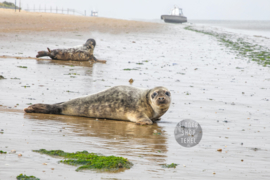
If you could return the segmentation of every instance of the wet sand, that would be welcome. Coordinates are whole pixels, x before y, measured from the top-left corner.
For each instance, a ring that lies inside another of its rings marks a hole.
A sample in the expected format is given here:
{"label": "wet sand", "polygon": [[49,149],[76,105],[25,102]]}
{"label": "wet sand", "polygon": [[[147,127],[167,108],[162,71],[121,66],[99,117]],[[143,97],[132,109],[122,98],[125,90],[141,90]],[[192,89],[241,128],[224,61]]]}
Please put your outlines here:
{"label": "wet sand", "polygon": [[[270,70],[255,63],[249,63],[244,59],[235,58],[236,54],[232,52],[210,36],[183,29],[186,25],[158,24],[149,23],[149,27],[145,29],[136,28],[128,33],[119,29],[114,32],[106,32],[101,28],[94,31],[88,31],[82,26],[78,26],[76,31],[70,30],[64,31],[30,30],[20,32],[14,31],[8,33],[4,30],[0,32],[0,48],[0,55],[35,57],[37,50],[45,50],[48,46],[52,49],[61,47],[70,47],[84,43],[87,38],[94,38],[97,43],[94,53],[97,58],[106,59],[107,64],[97,63],[27,59],[5,58],[0,58],[0,72],[6,79],[0,80],[0,112],[1,116],[0,127],[4,132],[0,137],[0,150],[7,151],[6,155],[0,153],[0,179],[13,179],[21,173],[38,177],[44,179],[191,179],[269,179],[269,149],[270,145],[269,134],[269,107]],[[53,103],[62,102],[77,97],[97,92],[109,87],[120,85],[129,85],[129,78],[135,79],[132,86],[146,88],[161,86],[167,87],[172,92],[172,103],[169,110],[158,123],[150,126],[138,126],[131,122],[103,120],[97,120],[90,118],[54,115],[32,114],[25,114],[22,110],[30,104],[39,103]],[[69,152],[85,150],[106,155],[122,156],[128,158],[134,165],[131,169],[116,173],[90,171],[76,172],[75,167],[58,163],[59,159],[32,152],[33,150],[42,148],[50,150],[59,149]],[[174,129],[177,123],[184,119],[192,119],[200,123],[203,133],[202,141],[196,146],[192,148],[185,148],[176,143],[174,136]],[[162,168],[160,164],[173,163],[180,164],[174,169]],[[162,135],[153,135],[154,130],[158,131]],[[8,154],[13,149],[17,150],[16,154]],[[126,68],[138,70],[125,71]],[[27,66],[27,68],[21,68],[17,66]],[[23,157],[17,157],[20,152]],[[223,151],[217,152],[220,147]]]}

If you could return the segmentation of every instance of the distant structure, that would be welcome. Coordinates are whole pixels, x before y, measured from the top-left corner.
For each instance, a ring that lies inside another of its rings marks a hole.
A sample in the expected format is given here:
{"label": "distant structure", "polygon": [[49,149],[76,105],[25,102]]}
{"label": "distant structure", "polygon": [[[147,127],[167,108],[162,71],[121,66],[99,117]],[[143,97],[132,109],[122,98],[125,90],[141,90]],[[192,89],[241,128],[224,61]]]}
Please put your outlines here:
{"label": "distant structure", "polygon": [[173,6],[175,7],[171,10],[171,14],[169,15],[162,15],[161,18],[162,19],[167,23],[182,23],[187,22],[187,17],[184,16],[181,8],[176,7],[178,6]]}
{"label": "distant structure", "polygon": [[94,10],[91,11],[91,16],[96,17],[98,16],[98,11]]}

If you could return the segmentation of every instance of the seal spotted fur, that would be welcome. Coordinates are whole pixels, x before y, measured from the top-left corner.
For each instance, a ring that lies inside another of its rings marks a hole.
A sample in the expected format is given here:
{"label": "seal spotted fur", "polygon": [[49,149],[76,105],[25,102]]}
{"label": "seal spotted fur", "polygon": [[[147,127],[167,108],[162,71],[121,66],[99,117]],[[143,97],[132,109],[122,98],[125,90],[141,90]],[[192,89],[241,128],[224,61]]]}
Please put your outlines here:
{"label": "seal spotted fur", "polygon": [[132,121],[138,124],[153,124],[154,121],[158,121],[163,114],[168,110],[171,102],[171,95],[167,88],[163,87],[156,87],[152,89],[141,89],[133,87],[127,86],[116,86],[95,94],[90,95],[78,98],[65,102],[54,104],[35,104],[28,107],[23,110],[27,113],[34,113],[57,114],[90,117]]}
{"label": "seal spotted fur", "polygon": [[91,61],[96,61],[98,60],[94,57],[93,52],[96,45],[96,43],[94,39],[88,39],[84,45],[76,48],[62,49],[57,49],[51,50],[48,48],[47,47],[48,51],[39,51],[37,55],[36,56],[37,58],[47,56],[54,60],[64,60],[83,61],[88,61],[93,60]]}

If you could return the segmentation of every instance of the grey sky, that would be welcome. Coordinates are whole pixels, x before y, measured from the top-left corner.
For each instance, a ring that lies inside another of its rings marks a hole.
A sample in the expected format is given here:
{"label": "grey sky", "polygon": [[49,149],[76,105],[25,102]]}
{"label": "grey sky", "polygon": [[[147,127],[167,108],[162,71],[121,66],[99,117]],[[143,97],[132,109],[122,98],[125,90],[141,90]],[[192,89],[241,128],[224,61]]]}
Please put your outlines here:
{"label": "grey sky", "polygon": [[[159,19],[161,14],[168,14],[174,5],[177,5],[183,9],[184,15],[190,19],[222,20],[270,20],[270,0],[21,0],[22,6],[22,8],[27,8],[27,3],[30,8],[35,4],[35,8],[46,6],[48,8],[51,6],[61,8],[72,8],[84,12],[86,9],[88,16],[93,7],[99,11],[99,16],[104,17],[126,19]],[[20,0],[16,0],[18,4]]]}

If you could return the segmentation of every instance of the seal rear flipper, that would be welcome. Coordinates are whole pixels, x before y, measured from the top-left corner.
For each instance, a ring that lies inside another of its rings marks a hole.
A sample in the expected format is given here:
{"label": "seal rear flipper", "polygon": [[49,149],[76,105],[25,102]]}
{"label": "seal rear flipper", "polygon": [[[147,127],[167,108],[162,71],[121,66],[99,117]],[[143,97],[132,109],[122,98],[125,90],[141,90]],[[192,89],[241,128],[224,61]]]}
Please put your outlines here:
{"label": "seal rear flipper", "polygon": [[60,103],[56,104],[51,104],[53,105],[45,104],[36,104],[32,105],[27,108],[26,108],[23,110],[27,113],[35,113],[52,114],[60,114],[62,113],[62,109]]}
{"label": "seal rear flipper", "polygon": [[36,58],[40,57],[49,56],[51,57],[51,50],[48,48],[47,47],[48,52],[44,51],[39,51],[37,55],[36,54]]}
{"label": "seal rear flipper", "polygon": [[50,52],[44,51],[39,51],[37,55],[36,54],[36,58],[47,56],[50,56]]}

